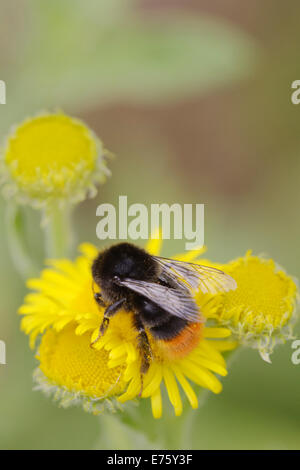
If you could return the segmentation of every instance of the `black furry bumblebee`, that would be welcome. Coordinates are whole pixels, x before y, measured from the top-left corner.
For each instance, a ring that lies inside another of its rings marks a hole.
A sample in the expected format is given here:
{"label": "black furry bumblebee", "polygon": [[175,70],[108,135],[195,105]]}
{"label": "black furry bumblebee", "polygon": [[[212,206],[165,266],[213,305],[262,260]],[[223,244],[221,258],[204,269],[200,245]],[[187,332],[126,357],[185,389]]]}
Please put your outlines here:
{"label": "black furry bumblebee", "polygon": [[119,243],[99,253],[92,265],[92,275],[95,283],[100,287],[101,293],[94,293],[95,300],[101,306],[105,307],[104,317],[99,330],[99,335],[92,345],[104,334],[109,324],[109,318],[116,314],[121,308],[133,314],[133,325],[137,331],[138,343],[141,355],[141,374],[145,374],[149,367],[152,355],[147,331],[154,340],[161,341],[173,356],[179,357],[188,352],[199,337],[203,319],[194,298],[193,291],[200,289],[204,293],[216,293],[236,289],[236,282],[230,276],[215,268],[150,255],[145,250],[128,243]]}

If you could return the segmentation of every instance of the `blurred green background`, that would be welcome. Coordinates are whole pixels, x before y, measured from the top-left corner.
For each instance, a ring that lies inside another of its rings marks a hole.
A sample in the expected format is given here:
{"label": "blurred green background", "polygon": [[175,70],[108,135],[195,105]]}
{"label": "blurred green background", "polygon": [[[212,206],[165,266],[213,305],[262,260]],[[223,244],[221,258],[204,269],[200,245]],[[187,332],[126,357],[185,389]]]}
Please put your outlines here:
{"label": "blurred green background", "polygon": [[[61,109],[84,120],[117,157],[110,165],[113,177],[100,189],[96,199],[81,203],[74,215],[78,242],[87,240],[99,244],[95,234],[97,205],[103,202],[117,203],[118,195],[127,195],[129,204],[136,202],[147,204],[158,202],[205,203],[205,240],[210,260],[224,262],[241,255],[251,247],[256,254],[267,253],[296,277],[300,277],[300,230],[299,207],[300,140],[298,127],[300,108],[291,103],[291,82],[300,78],[300,65],[298,57],[300,6],[296,0],[284,3],[279,0],[254,1],[243,5],[239,0],[184,0],[52,0],[48,2],[41,0],[0,0],[0,79],[5,80],[7,88],[7,105],[0,105],[0,129],[2,142],[12,125],[41,110]],[[291,363],[291,343],[276,349],[272,365],[264,363],[255,351],[244,349],[232,364],[221,396],[210,396],[205,408],[191,413],[188,420],[194,432],[186,434],[185,448],[205,449],[300,449],[300,367]],[[40,393],[32,391],[32,373],[36,363],[25,336],[19,330],[20,318],[15,314],[26,292],[24,284],[13,267],[9,256],[5,231],[5,203],[1,198],[0,332],[0,338],[7,344],[7,365],[0,365],[0,449],[101,448],[110,444],[104,440],[106,422],[77,409],[60,409]],[[143,403],[143,427],[147,428],[153,440],[165,429],[168,446],[176,446],[175,434],[181,422],[166,407],[163,420],[156,422],[150,416],[149,403]],[[42,233],[38,230],[39,214],[27,209],[28,231],[36,260],[42,263]],[[184,248],[181,241],[165,242],[163,253],[167,256]],[[144,446],[143,439],[136,446]]]}

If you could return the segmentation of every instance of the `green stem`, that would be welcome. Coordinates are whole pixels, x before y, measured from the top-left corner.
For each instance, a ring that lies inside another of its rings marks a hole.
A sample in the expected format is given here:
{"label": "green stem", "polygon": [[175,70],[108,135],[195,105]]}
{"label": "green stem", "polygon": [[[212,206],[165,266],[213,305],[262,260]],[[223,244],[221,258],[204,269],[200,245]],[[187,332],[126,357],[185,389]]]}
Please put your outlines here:
{"label": "green stem", "polygon": [[128,450],[151,449],[153,448],[153,444],[148,439],[141,431],[138,427],[135,427],[122,421],[120,413],[111,414],[107,413],[100,414],[100,435],[93,449],[118,450]]}
{"label": "green stem", "polygon": [[23,211],[21,207],[12,202],[7,204],[6,209],[6,226],[8,243],[11,257],[16,268],[19,273],[24,280],[28,279],[29,277],[33,277],[39,272],[33,261],[29,253],[28,245],[27,245],[25,237],[25,219]]}
{"label": "green stem", "polygon": [[191,444],[193,440],[193,436],[194,432],[193,430],[194,424],[199,408],[201,409],[203,407],[211,393],[208,389],[201,389],[198,395],[199,402],[199,406],[198,410],[194,410],[190,406],[185,412],[184,419],[182,425],[181,431],[179,434],[179,449],[188,450],[193,448]]}
{"label": "green stem", "polygon": [[62,258],[67,256],[71,251],[73,239],[71,228],[71,212],[69,207],[60,207],[56,204],[51,205],[53,206],[47,208],[47,213],[42,223],[45,231],[46,254],[48,258]]}

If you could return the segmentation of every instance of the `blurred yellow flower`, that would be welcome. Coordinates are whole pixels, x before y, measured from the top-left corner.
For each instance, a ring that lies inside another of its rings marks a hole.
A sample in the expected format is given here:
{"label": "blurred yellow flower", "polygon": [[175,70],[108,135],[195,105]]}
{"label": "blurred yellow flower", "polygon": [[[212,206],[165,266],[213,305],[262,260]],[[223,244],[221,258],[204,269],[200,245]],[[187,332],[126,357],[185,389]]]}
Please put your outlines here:
{"label": "blurred yellow flower", "polygon": [[[90,344],[96,338],[103,315],[103,309],[97,306],[93,296],[92,287],[91,264],[99,252],[94,246],[84,243],[81,247],[82,255],[73,262],[65,259],[49,261],[49,268],[43,271],[40,278],[28,280],[28,286],[37,292],[28,294],[19,312],[25,316],[22,320],[22,328],[31,338],[32,348],[38,335],[43,334],[38,356],[40,363],[36,378],[41,388],[63,399],[63,404],[81,401],[86,408],[98,413],[103,402],[112,403],[116,398],[119,403],[134,399],[139,395],[141,389],[140,374],[140,360],[136,335],[136,331],[132,326],[131,315],[127,312],[122,311],[112,318],[108,329],[104,336],[90,349]],[[163,342],[151,341],[153,357],[149,370],[145,376],[142,397],[151,399],[153,417],[160,418],[162,411],[161,384],[165,384],[169,398],[177,416],[182,413],[182,402],[178,385],[182,388],[191,406],[197,409],[198,401],[190,381],[216,393],[221,391],[222,385],[214,373],[224,376],[227,374],[225,362],[221,352],[235,348],[236,343],[226,339],[231,333],[226,327],[208,327],[200,324],[196,343],[193,350],[178,359],[170,357],[164,347]],[[214,317],[218,307],[213,297],[202,295],[199,299],[199,305],[205,318]],[[158,253],[160,240],[152,240],[146,248],[153,254]],[[182,257],[192,261],[200,254],[197,250]]]}
{"label": "blurred yellow flower", "polygon": [[95,183],[104,182],[109,172],[107,168],[105,158],[107,154],[101,142],[83,122],[59,112],[51,114],[44,114],[26,120],[14,129],[8,137],[3,149],[0,170],[4,184],[4,192],[8,197],[15,196],[19,202],[29,202],[34,206],[39,207],[44,206],[53,201],[61,203],[65,201],[76,203],[84,199],[88,195],[93,197],[96,193]]}
{"label": "blurred yellow flower", "polygon": [[254,348],[258,349],[263,359],[270,362],[270,355],[276,345],[292,338],[293,326],[298,317],[299,293],[296,280],[291,277],[271,259],[264,259],[263,257],[253,256],[249,250],[245,256],[222,266],[218,266],[232,276],[237,282],[237,289],[220,296],[220,304],[215,317],[220,324],[229,327],[238,341]]}

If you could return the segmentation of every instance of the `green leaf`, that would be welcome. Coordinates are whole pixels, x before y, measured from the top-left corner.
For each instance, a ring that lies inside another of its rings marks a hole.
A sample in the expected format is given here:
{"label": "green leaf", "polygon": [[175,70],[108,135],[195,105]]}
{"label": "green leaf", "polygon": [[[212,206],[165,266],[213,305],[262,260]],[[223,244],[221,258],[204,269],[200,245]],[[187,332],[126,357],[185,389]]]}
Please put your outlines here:
{"label": "green leaf", "polygon": [[92,1],[83,3],[76,0],[54,0],[50,2],[31,0],[27,5],[27,29],[18,33],[19,54],[14,63],[14,69],[9,70],[7,118],[12,120],[22,113],[48,107],[87,107],[98,101],[102,104],[123,100],[153,104],[190,97],[195,94],[205,93],[247,77],[255,65],[257,57],[257,49],[252,38],[232,25],[216,18],[171,11],[168,15],[142,16],[133,8],[133,1],[114,0],[109,9],[106,2]]}

